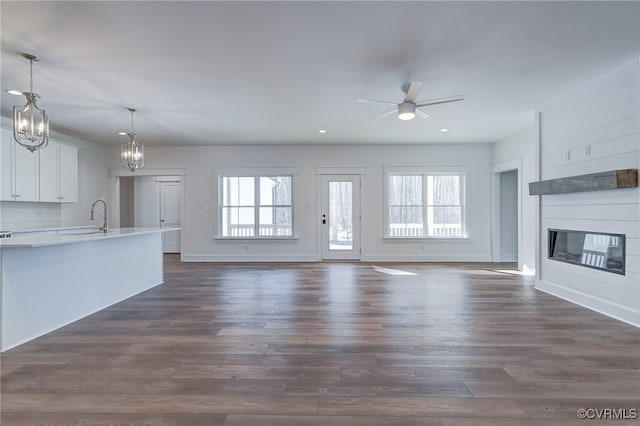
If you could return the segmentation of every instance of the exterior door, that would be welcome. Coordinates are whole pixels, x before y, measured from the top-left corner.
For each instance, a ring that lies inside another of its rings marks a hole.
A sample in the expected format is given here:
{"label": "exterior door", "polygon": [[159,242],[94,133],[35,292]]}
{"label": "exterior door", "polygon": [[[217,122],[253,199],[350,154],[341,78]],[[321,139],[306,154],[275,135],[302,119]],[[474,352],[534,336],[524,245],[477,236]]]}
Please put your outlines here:
{"label": "exterior door", "polygon": [[[160,181],[160,228],[166,228],[181,227],[181,183],[172,181],[168,182]],[[180,242],[180,231],[162,232],[163,240],[163,253],[178,253],[181,251]]]}
{"label": "exterior door", "polygon": [[322,259],[346,259],[357,260],[361,259],[360,240],[360,175],[321,175],[321,195],[322,199],[321,220]]}

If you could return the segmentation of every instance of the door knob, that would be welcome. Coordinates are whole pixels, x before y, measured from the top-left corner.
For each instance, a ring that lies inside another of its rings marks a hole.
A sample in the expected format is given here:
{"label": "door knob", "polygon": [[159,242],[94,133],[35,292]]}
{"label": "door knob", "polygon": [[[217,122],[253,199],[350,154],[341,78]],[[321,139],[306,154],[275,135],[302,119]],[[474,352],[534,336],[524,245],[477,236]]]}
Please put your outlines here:
{"label": "door knob", "polygon": [[326,216],[324,213],[322,216],[322,224],[326,224],[327,223],[326,220]]}
{"label": "door knob", "polygon": [[163,223],[166,221],[163,219],[161,219],[160,222]]}

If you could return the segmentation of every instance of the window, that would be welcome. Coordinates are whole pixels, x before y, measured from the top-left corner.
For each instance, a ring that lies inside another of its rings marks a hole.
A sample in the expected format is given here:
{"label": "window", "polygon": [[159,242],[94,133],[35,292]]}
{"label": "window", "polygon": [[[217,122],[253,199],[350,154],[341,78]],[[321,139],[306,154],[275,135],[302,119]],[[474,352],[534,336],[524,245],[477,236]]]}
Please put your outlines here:
{"label": "window", "polygon": [[407,237],[424,236],[424,216],[423,189],[423,176],[418,175],[416,176],[389,176],[389,185],[388,189],[389,201],[389,209],[388,213],[389,221],[388,236],[394,236]]}
{"label": "window", "polygon": [[221,196],[220,209],[220,235],[224,237],[245,238],[256,238],[293,237],[293,229],[292,176],[222,176],[220,180],[220,192]]}
{"label": "window", "polygon": [[463,236],[463,231],[461,189],[462,182],[461,175],[431,175],[427,177],[427,236],[432,237],[459,237]]}
{"label": "window", "polygon": [[449,238],[464,237],[464,221],[463,196],[464,174],[387,174],[387,219],[386,236],[391,237],[409,238],[414,237],[428,237]]}

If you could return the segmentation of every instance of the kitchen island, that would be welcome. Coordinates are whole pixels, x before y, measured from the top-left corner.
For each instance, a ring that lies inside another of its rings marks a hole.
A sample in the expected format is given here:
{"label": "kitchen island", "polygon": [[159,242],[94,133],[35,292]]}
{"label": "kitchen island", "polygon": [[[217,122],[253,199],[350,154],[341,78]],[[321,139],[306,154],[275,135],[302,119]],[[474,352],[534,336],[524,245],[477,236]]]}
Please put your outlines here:
{"label": "kitchen island", "polygon": [[123,228],[110,230],[106,233],[96,229],[89,229],[84,232],[69,228],[69,232],[42,232],[0,240],[0,288],[1,350],[5,351],[98,311],[141,292],[163,283],[163,261],[161,233],[180,229],[178,228]]}

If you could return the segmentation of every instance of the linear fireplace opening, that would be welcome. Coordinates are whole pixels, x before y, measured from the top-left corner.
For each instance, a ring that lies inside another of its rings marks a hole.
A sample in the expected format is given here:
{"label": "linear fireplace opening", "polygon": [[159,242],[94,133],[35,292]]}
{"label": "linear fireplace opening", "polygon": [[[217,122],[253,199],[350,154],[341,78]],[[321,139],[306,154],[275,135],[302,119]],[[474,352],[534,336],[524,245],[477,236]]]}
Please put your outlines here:
{"label": "linear fireplace opening", "polygon": [[625,275],[625,235],[585,231],[556,229],[548,229],[548,239],[549,245],[548,258],[558,261],[619,274]]}

